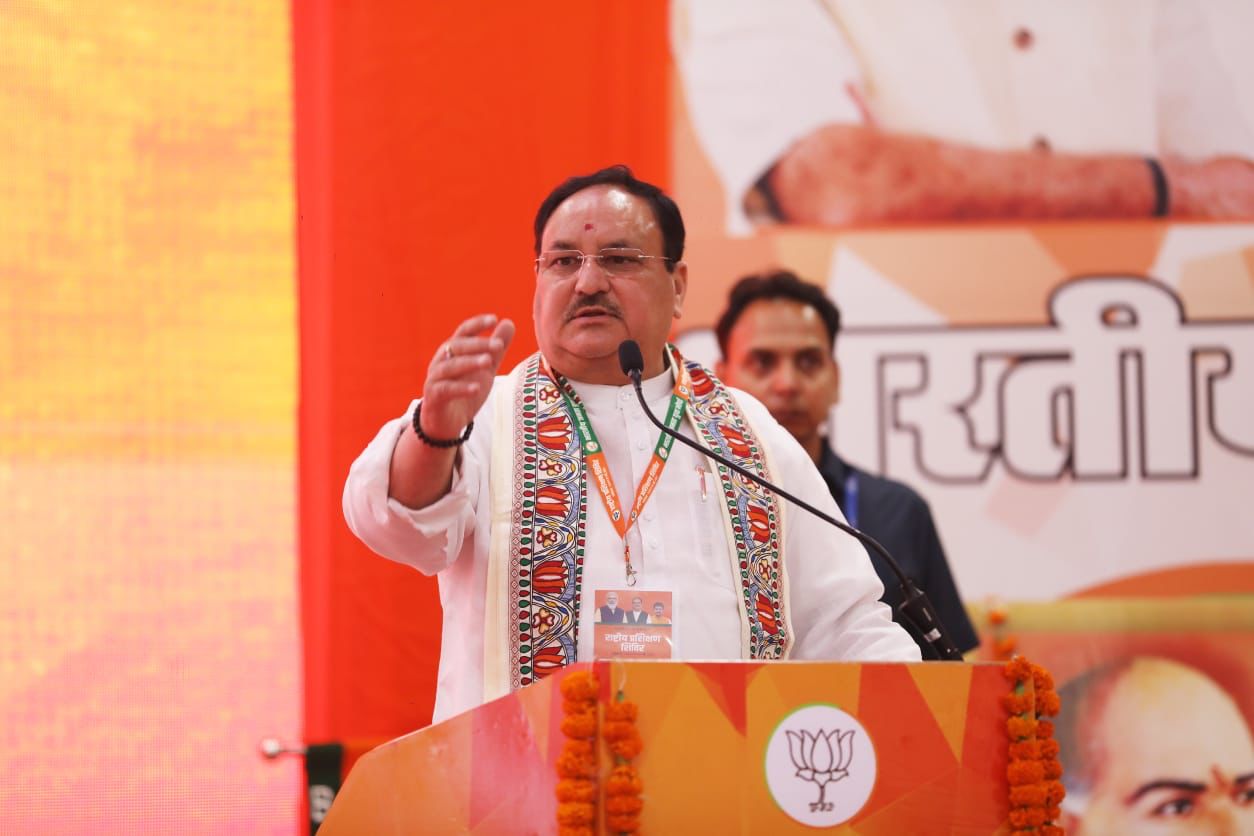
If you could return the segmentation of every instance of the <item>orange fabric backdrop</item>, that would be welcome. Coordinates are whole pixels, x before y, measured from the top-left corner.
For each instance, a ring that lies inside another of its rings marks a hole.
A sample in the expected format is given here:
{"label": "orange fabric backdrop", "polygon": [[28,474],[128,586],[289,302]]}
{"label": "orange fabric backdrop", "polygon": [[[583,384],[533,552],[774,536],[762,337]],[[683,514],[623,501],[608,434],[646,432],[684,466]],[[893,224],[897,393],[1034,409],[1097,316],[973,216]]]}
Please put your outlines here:
{"label": "orange fabric backdrop", "polygon": [[398,415],[419,392],[429,356],[460,319],[487,309],[515,319],[522,330],[505,361],[510,366],[535,348],[530,326],[532,218],[540,199],[563,177],[617,162],[628,162],[640,176],[666,186],[669,181],[669,110],[666,6],[663,2],[508,4],[490,7],[388,0],[364,5],[317,0],[293,4],[300,279],[300,556],[305,665],[305,732],[308,740],[400,734],[430,722],[440,641],[440,612],[435,582],[371,554],[347,531],[339,508],[347,467],[385,419]]}

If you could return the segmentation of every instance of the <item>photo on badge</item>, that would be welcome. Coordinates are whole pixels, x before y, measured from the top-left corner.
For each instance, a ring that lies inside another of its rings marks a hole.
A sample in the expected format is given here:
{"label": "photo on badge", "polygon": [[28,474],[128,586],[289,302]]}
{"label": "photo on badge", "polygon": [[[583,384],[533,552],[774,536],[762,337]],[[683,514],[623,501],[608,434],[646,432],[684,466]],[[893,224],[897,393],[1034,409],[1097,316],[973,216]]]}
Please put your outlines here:
{"label": "photo on badge", "polygon": [[595,590],[594,654],[597,659],[614,658],[669,659],[673,657],[674,635],[673,592],[635,589]]}

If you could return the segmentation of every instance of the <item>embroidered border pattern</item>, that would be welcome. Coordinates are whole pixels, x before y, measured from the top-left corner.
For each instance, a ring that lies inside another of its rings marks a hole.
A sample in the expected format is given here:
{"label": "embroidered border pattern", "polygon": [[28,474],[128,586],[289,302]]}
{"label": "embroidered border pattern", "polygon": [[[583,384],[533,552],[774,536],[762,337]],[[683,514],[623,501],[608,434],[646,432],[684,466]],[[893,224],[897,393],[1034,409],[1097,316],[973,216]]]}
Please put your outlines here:
{"label": "embroidered border pattern", "polygon": [[538,353],[528,361],[521,396],[515,406],[514,485],[510,558],[510,613],[516,613],[511,639],[511,690],[551,674],[576,660],[579,600],[585,551],[586,511],[586,482],[579,443],[556,386],[541,372]]}
{"label": "embroidered border pattern", "polygon": [[[750,628],[750,657],[756,659],[777,659],[782,657],[789,641],[781,604],[779,511],[776,498],[760,486],[735,474],[728,467],[717,465],[725,499],[731,517],[739,570]],[[760,443],[731,401],[725,387],[697,363],[680,359],[685,364],[692,381],[694,396],[690,404],[691,414],[706,444],[712,449],[752,471],[765,476],[766,469]]]}

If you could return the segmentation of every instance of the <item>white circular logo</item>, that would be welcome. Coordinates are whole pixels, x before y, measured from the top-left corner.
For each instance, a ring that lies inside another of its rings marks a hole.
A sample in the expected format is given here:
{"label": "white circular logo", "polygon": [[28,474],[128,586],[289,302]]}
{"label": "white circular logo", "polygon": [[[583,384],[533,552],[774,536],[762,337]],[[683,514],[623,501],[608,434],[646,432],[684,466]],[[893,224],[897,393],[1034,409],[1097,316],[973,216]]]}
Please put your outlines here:
{"label": "white circular logo", "polygon": [[876,758],[873,745],[865,730],[855,718],[832,705],[814,704],[795,710],[779,724],[766,746],[765,771],[768,788],[777,805],[794,820],[811,827],[831,827],[847,821],[860,811],[870,796],[876,777]]}

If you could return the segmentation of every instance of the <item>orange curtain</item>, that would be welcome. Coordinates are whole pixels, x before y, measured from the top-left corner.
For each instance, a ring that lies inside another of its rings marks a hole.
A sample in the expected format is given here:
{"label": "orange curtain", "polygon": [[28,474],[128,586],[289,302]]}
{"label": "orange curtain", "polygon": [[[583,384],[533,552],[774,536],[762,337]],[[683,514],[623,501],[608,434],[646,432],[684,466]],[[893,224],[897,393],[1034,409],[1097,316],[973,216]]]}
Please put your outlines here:
{"label": "orange curtain", "polygon": [[435,581],[369,553],[347,530],[340,511],[340,493],[349,464],[385,420],[400,413],[420,389],[433,350],[462,318],[487,310],[516,319],[522,330],[505,363],[509,367],[535,348],[530,325],[532,217],[545,193],[564,177],[621,161],[663,187],[669,185],[669,102],[666,3],[635,2],[474,5],[381,0],[366,5],[314,0],[293,4],[293,28],[300,297],[300,544],[306,740],[398,735],[430,722],[440,645],[441,617]]}

